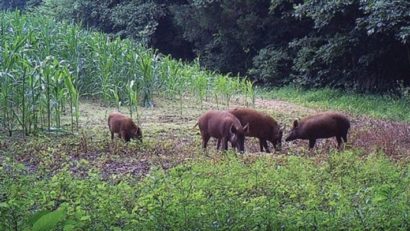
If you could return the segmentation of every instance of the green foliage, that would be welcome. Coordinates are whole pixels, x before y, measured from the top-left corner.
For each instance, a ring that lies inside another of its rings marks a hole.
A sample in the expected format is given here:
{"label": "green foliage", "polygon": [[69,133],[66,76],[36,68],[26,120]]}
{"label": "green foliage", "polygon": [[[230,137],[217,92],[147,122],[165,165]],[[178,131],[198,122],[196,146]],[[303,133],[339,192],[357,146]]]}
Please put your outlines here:
{"label": "green foliage", "polygon": [[[27,26],[26,21],[29,20],[26,16],[17,12],[13,13],[2,14],[0,19],[3,26],[1,29],[2,37],[0,45],[0,50],[3,61],[0,65],[0,107],[2,114],[4,126],[11,136],[12,131],[20,127],[25,134],[36,133],[41,129],[46,129],[50,131],[52,127],[59,129],[62,128],[61,119],[67,105],[69,105],[71,118],[78,118],[79,113],[78,102],[78,92],[75,79],[69,69],[69,64],[53,56],[50,51],[56,44],[49,38],[45,38],[46,35],[36,32]],[[46,29],[51,23],[40,19],[34,19],[32,23],[42,24]],[[73,119],[71,125],[74,126],[74,121]]]}
{"label": "green foliage", "polygon": [[369,35],[386,34],[392,35],[398,40],[407,45],[410,41],[409,24],[408,20],[410,17],[410,3],[407,1],[389,1],[373,0],[371,1],[361,2],[361,8],[367,16],[362,18],[358,24],[358,25],[366,28]]}
{"label": "green foliage", "polygon": [[60,221],[64,218],[65,214],[65,213],[64,209],[58,209],[60,210],[52,211],[53,212],[41,211],[33,216],[35,216],[36,217],[32,220],[34,221],[32,229],[34,231],[48,231],[55,230],[55,228]]}
{"label": "green foliage", "polygon": [[[77,26],[64,23],[58,23],[48,17],[35,14],[24,15],[19,12],[1,14],[1,53],[4,60],[0,65],[0,107],[1,111],[0,120],[11,135],[12,131],[20,128],[26,133],[35,133],[45,127],[49,132],[54,126],[59,130],[62,126],[62,116],[67,108],[71,116],[71,128],[78,127],[79,113],[79,101],[81,96],[100,96],[105,104],[128,105],[131,115],[138,110],[137,106],[153,107],[153,95],[164,93],[171,98],[179,100],[181,113],[183,108],[184,97],[197,97],[202,101],[212,95],[218,96],[222,94],[228,106],[232,95],[240,91],[245,86],[252,88],[252,84],[222,75],[215,77],[214,73],[203,71],[197,64],[191,66],[161,55],[152,49],[148,49],[127,39],[123,40],[112,38],[103,34],[82,30]],[[223,90],[218,84],[219,78],[225,82]]]}
{"label": "green foliage", "polygon": [[257,160],[236,158],[230,155],[218,160],[198,160],[166,171],[155,169],[141,183],[124,180],[117,184],[101,181],[96,173],[90,172],[87,179],[74,178],[63,169],[60,173],[50,178],[39,178],[24,173],[23,168],[7,161],[0,170],[3,199],[0,208],[0,226],[2,230],[29,228],[31,219],[26,219],[41,211],[54,210],[61,202],[65,212],[63,220],[58,227],[69,226],[73,229],[119,229],[123,230],[184,229],[240,229],[382,229],[407,230],[410,224],[407,215],[410,203],[408,198],[410,178],[408,165],[398,165],[391,162],[383,155],[372,155],[364,159],[357,153],[348,151],[339,153],[331,153],[329,159],[318,165],[304,158],[291,156],[276,160],[268,157]]}
{"label": "green foliage", "polygon": [[255,54],[255,48],[263,46],[267,42],[264,36],[269,37],[266,28],[270,26],[272,22],[271,18],[267,17],[269,10],[269,1],[265,0],[250,1],[244,0],[239,1],[225,0],[219,1],[194,1],[190,3],[177,5],[172,8],[173,16],[177,25],[184,31],[183,35],[185,39],[193,44],[195,52],[200,58],[201,65],[216,70],[224,72],[239,73],[245,73],[247,67],[251,66],[251,59]]}
{"label": "green foliage", "polygon": [[0,10],[5,10],[10,9],[14,10],[15,9],[23,9],[25,7],[26,1],[24,0],[1,0],[0,3]]}
{"label": "green foliage", "polygon": [[307,17],[312,19],[314,23],[312,31],[303,38],[291,42],[289,46],[297,51],[293,71],[295,83],[309,87],[321,87],[326,86],[372,92],[387,92],[398,93],[398,81],[404,80],[408,86],[409,62],[408,35],[406,31],[410,17],[410,4],[406,1],[365,1],[351,0],[349,1],[306,1],[295,8],[295,16],[300,17]]}
{"label": "green foliage", "polygon": [[249,74],[257,81],[265,84],[266,85],[281,86],[289,82],[289,77],[292,64],[292,59],[286,52],[282,50],[278,50],[273,47],[267,47],[260,50],[258,54],[253,59],[253,68],[249,70]]}
{"label": "green foliage", "polygon": [[293,87],[284,87],[282,88],[277,88],[269,90],[263,90],[258,94],[263,94],[271,98],[284,100],[300,104],[311,107],[318,107],[327,110],[335,110],[346,111],[358,115],[366,115],[378,118],[395,120],[400,121],[410,121],[410,110],[409,106],[410,100],[408,97],[400,99],[394,98],[390,96],[367,95],[344,91],[328,89],[305,90]]}
{"label": "green foliage", "polygon": [[141,43],[150,44],[150,40],[158,25],[158,20],[163,14],[163,10],[161,6],[153,1],[130,0],[117,2],[113,1],[102,1],[100,2],[88,0],[44,0],[43,4],[36,10],[42,13],[52,16],[60,20],[65,20],[83,24],[87,27],[92,27],[107,33],[114,34],[118,36],[131,38]]}
{"label": "green foliage", "polygon": [[110,18],[114,25],[114,28],[120,28],[116,34],[121,36],[126,37],[132,38],[145,44],[151,44],[151,40],[150,40],[157,29],[159,20],[164,14],[162,7],[153,1],[131,0],[133,1],[124,1],[120,4],[116,6],[112,9],[112,14]]}
{"label": "green foliage", "polygon": [[[80,23],[107,33],[130,38],[177,58],[192,60],[199,58],[200,66],[225,74],[231,73],[251,76],[255,81],[265,85],[277,86],[292,84],[308,88],[327,87],[352,90],[358,92],[385,93],[400,95],[400,86],[410,87],[409,75],[410,71],[410,3],[406,0],[387,1],[383,0],[348,0],[344,1],[290,0],[218,0],[214,1],[202,0],[189,1],[175,0],[170,1],[156,0],[143,1],[139,0],[109,1],[46,0],[35,10],[42,14],[55,16],[55,18]],[[39,0],[27,1],[12,1],[0,2],[0,8],[21,8],[38,4]]]}

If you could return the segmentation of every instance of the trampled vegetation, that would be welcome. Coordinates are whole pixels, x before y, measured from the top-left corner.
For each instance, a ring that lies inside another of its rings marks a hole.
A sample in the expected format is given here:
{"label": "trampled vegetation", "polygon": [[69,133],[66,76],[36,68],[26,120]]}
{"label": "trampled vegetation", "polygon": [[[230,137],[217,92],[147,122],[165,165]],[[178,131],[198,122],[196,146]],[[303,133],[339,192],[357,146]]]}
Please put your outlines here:
{"label": "trampled vegetation", "polygon": [[[410,206],[410,173],[409,160],[410,129],[407,123],[374,120],[370,117],[351,116],[353,125],[346,151],[336,152],[333,139],[320,142],[313,153],[308,152],[303,141],[285,143],[282,151],[269,155],[257,153],[258,146],[255,140],[248,138],[246,155],[215,152],[213,142],[208,153],[201,151],[198,131],[192,128],[201,113],[210,108],[224,108],[250,104],[272,115],[282,124],[290,124],[294,118],[312,113],[313,109],[281,104],[256,98],[251,82],[204,71],[195,63],[191,65],[182,63],[139,46],[129,40],[115,39],[99,33],[85,31],[74,25],[58,23],[47,17],[17,13],[5,13],[1,15],[0,118],[0,230],[62,230],[169,230],[192,229],[200,230],[321,229],[383,229],[408,230]],[[143,142],[125,143],[118,139],[110,140],[106,123],[107,113],[116,109],[135,116],[143,130]],[[326,90],[318,93],[299,93],[291,99],[300,102],[316,94],[317,100],[306,100],[317,106],[328,107],[324,100],[330,95],[340,93]],[[354,100],[371,105],[372,99],[353,96],[343,102]],[[279,97],[293,91],[285,89],[263,95]],[[373,114],[372,108],[368,107],[354,112],[358,114]],[[384,106],[406,114],[407,107]],[[73,133],[50,133],[46,130],[77,130]],[[408,122],[406,116],[395,117],[393,113],[387,117]],[[340,110],[350,110],[337,104],[329,107]],[[375,117],[381,117],[382,111],[375,111]],[[36,134],[28,137],[23,133]]]}

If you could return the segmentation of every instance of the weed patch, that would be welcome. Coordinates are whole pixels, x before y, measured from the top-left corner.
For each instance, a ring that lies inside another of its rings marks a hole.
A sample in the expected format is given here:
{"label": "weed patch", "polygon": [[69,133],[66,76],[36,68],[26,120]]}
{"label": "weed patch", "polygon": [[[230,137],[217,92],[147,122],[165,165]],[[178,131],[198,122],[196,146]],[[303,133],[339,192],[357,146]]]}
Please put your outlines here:
{"label": "weed patch", "polygon": [[410,208],[409,193],[409,168],[391,163],[384,155],[372,155],[363,159],[358,153],[350,152],[331,153],[327,161],[317,164],[307,159],[299,157],[287,157],[282,160],[276,160],[270,157],[256,159],[238,158],[229,153],[225,156],[186,162],[166,171],[161,168],[153,168],[142,181],[136,182],[131,178],[123,177],[121,181],[106,182],[93,170],[89,170],[87,178],[73,177],[66,168],[52,177],[40,178],[26,172],[23,166],[7,161],[2,163],[1,174],[2,195],[0,227],[5,231],[15,226],[19,229],[26,228],[31,215],[40,210],[55,210],[62,206],[66,212],[65,219],[75,221],[77,229],[112,229],[135,230],[176,229],[197,229],[204,230],[215,229],[230,230],[247,229],[386,229],[405,230],[409,228],[407,213]]}

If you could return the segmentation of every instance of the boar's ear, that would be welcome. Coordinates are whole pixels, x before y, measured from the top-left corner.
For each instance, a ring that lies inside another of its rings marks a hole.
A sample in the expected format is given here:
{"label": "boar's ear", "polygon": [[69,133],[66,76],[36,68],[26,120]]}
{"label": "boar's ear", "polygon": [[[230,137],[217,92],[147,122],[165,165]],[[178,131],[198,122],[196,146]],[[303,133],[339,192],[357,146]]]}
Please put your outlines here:
{"label": "boar's ear", "polygon": [[232,124],[230,128],[230,133],[236,133],[236,129],[234,125]]}
{"label": "boar's ear", "polygon": [[293,125],[294,129],[295,128],[297,127],[299,123],[298,124],[298,120],[294,120]]}
{"label": "boar's ear", "polygon": [[243,128],[244,132],[249,132],[249,123],[247,123]]}

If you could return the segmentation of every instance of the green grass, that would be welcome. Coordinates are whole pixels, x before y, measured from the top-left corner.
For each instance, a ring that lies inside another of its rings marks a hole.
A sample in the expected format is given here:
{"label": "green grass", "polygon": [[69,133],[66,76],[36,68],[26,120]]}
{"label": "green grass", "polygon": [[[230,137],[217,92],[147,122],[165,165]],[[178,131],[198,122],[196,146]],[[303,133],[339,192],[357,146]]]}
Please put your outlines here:
{"label": "green grass", "polygon": [[0,204],[0,230],[20,230],[30,227],[30,217],[38,211],[52,211],[62,207],[66,211],[64,225],[68,221],[78,230],[221,230],[255,230],[284,229],[288,230],[307,229],[332,230],[336,229],[375,230],[408,230],[410,226],[408,216],[410,209],[410,182],[409,167],[394,164],[383,155],[372,155],[363,159],[358,153],[349,151],[340,153],[332,153],[327,161],[318,164],[301,157],[287,157],[280,159],[268,158],[238,158],[232,155],[211,159],[199,159],[165,171],[156,168],[142,181],[136,182],[125,177],[116,183],[112,183],[101,180],[97,170],[91,167],[87,178],[77,178],[72,176],[67,168],[63,168],[59,173],[51,177],[32,174],[25,171],[23,166],[5,161],[0,170],[2,200]]}
{"label": "green grass", "polygon": [[319,108],[325,110],[337,110],[349,112],[358,115],[364,115],[376,118],[410,122],[410,99],[406,98],[400,99],[396,99],[390,96],[386,96],[362,94],[329,89],[307,90],[303,90],[292,87],[285,87],[267,90],[265,89],[259,91],[256,95],[261,95],[268,98],[283,100],[303,105],[308,107]]}

